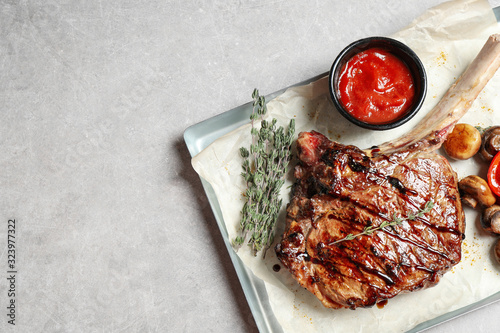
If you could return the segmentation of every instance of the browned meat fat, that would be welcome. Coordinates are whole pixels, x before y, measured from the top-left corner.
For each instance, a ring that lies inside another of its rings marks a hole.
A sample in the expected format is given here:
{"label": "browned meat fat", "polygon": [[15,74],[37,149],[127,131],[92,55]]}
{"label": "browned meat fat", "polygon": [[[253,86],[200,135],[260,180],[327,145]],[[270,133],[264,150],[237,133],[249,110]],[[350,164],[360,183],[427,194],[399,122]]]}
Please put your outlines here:
{"label": "browned meat fat", "polygon": [[[410,292],[435,285],[443,274],[461,260],[461,246],[465,230],[464,216],[457,187],[457,176],[445,158],[435,153],[457,121],[466,111],[500,65],[500,35],[493,35],[488,40],[482,50],[461,77],[451,88],[435,108],[410,132],[398,139],[368,150],[333,142],[318,132],[304,132],[299,134],[297,145],[299,162],[295,169],[296,181],[288,207],[285,231],[275,250],[279,259],[290,271],[297,281],[315,295],[328,308],[348,308],[367,307],[405,292]],[[371,225],[375,228],[386,222],[416,214],[424,208],[427,202],[433,202],[433,209],[414,220],[405,220],[400,224],[385,227],[370,234],[339,242],[348,234],[358,234]]]}

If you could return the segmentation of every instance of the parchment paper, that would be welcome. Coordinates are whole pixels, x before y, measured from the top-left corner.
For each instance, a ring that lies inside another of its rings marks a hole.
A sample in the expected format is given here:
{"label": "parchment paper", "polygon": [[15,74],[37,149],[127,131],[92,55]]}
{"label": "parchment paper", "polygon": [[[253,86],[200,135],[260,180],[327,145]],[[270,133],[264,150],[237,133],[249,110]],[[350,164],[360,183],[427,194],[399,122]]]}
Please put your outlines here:
{"label": "parchment paper", "polygon": [[[466,239],[463,245],[462,261],[443,277],[436,287],[395,297],[382,309],[377,308],[350,310],[335,310],[324,308],[314,296],[299,286],[285,268],[276,274],[272,268],[278,261],[272,249],[267,252],[266,260],[262,260],[261,256],[253,257],[246,246],[237,251],[243,262],[264,282],[274,314],[286,332],[364,332],[368,331],[393,332],[405,332],[420,323],[473,303],[500,291],[500,269],[493,259],[492,248],[496,238],[482,231],[479,225],[477,211],[466,208]],[[488,1],[472,1],[458,0],[445,3],[429,10],[403,30],[393,36],[410,46],[419,56],[426,67],[429,83],[427,98],[421,111],[412,121],[394,130],[380,132],[361,129],[351,124],[338,114],[330,100],[326,77],[308,85],[289,89],[284,93],[268,103],[268,117],[276,117],[280,125],[287,126],[290,118],[296,118],[296,132],[316,130],[339,142],[352,144],[365,148],[390,140],[409,130],[434,106],[480,50],[489,35],[500,31]],[[230,239],[236,237],[245,187],[241,175],[241,160],[238,149],[242,146],[248,147],[250,143],[250,125],[246,125],[220,138],[192,159],[193,168],[211,184],[218,199]],[[480,95],[470,110],[460,121],[473,125],[486,126],[500,123],[500,73],[497,73]],[[484,177],[488,166],[478,158],[451,163],[460,178],[473,173]],[[289,185],[294,181],[290,170],[282,194],[285,203],[289,200]],[[284,206],[278,222],[276,241],[280,238],[284,225]]]}

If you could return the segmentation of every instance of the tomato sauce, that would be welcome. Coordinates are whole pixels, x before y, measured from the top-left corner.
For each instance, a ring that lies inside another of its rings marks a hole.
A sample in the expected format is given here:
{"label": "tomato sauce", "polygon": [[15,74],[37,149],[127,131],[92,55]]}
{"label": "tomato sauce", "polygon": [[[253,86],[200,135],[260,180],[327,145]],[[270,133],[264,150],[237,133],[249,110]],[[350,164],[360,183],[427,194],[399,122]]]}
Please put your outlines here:
{"label": "tomato sauce", "polygon": [[339,78],[339,89],[341,102],[349,113],[356,118],[369,124],[381,124],[388,123],[401,117],[413,103],[415,96],[415,89],[412,75],[405,63],[388,51],[381,48],[372,48],[354,55],[343,67]]}

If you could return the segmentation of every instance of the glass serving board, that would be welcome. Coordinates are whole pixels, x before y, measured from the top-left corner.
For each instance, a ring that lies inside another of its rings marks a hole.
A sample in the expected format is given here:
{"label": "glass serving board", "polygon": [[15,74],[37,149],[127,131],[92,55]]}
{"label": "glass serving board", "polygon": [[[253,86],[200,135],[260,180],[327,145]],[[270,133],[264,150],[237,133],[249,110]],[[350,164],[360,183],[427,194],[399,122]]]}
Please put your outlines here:
{"label": "glass serving board", "polygon": [[[232,248],[230,242],[217,198],[210,184],[202,178],[200,178],[232,262],[259,331],[263,333],[274,333],[283,332],[282,328],[272,312],[264,282],[258,278],[246,267]],[[191,126],[184,131],[184,140],[192,158],[218,138],[249,122],[249,118],[253,107],[252,102],[247,103]],[[406,333],[417,333],[442,323],[500,300],[500,292],[477,302],[422,323],[412,329]],[[284,92],[289,88],[308,84],[328,75],[327,72],[265,96],[268,102]],[[500,7],[496,7],[492,10],[500,23]]]}

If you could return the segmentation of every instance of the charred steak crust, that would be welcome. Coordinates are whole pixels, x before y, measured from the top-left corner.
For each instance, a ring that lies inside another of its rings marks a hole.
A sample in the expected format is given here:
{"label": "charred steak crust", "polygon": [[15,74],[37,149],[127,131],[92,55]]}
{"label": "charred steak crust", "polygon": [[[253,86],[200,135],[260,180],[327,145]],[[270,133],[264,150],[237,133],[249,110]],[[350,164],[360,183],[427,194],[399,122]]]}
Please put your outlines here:
{"label": "charred steak crust", "polygon": [[[319,132],[301,132],[297,141],[299,162],[295,169],[296,182],[293,187],[291,200],[287,207],[286,227],[281,241],[275,248],[278,258],[290,271],[299,284],[314,294],[328,308],[347,308],[368,307],[402,293],[429,287],[435,285],[443,274],[461,260],[461,245],[465,232],[464,217],[457,187],[457,177],[446,159],[432,152],[428,153],[409,150],[371,157],[358,148],[333,142]],[[433,209],[417,219],[376,231],[370,235],[335,243],[347,235],[361,233],[366,226],[378,226],[385,221],[391,221],[395,216],[403,218],[416,213],[431,199],[434,204]]]}

